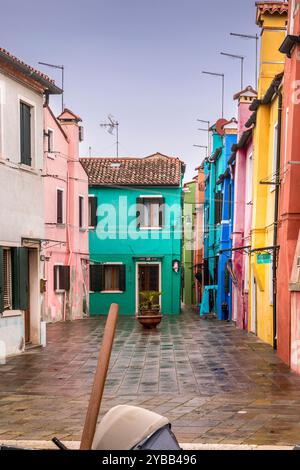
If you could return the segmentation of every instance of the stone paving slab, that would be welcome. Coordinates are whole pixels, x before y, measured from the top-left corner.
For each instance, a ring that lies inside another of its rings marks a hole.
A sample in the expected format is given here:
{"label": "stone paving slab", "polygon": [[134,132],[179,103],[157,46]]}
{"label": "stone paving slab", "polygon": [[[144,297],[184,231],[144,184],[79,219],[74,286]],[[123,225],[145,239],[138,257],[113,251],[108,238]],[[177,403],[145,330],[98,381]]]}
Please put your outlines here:
{"label": "stone paving slab", "polygon": [[[126,403],[147,408],[167,416],[179,441],[183,443],[198,443],[210,445],[253,445],[292,446],[300,442],[300,377],[291,372],[279,359],[271,348],[252,335],[239,331],[231,324],[208,320],[200,320],[195,313],[186,312],[178,317],[164,317],[162,324],[157,331],[144,330],[132,317],[120,317],[118,325],[104,397],[101,416],[113,406]],[[55,435],[64,440],[80,440],[106,317],[100,317],[79,321],[53,324],[47,326],[47,348],[30,350],[21,356],[8,359],[6,365],[0,365],[0,439],[47,440]]]}

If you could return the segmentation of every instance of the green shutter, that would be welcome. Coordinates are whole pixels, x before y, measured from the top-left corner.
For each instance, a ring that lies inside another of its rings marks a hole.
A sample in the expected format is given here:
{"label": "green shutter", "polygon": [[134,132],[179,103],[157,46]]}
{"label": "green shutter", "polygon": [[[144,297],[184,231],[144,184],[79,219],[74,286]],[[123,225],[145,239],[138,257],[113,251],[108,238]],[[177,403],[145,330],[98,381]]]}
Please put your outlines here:
{"label": "green shutter", "polygon": [[3,261],[4,263],[3,256],[3,249],[4,248],[0,247],[0,312],[1,314],[4,310],[4,270]]}
{"label": "green shutter", "polygon": [[159,213],[159,227],[161,227],[161,229],[164,225],[164,212],[165,198],[160,198]]}
{"label": "green shutter", "polygon": [[21,163],[23,163],[30,166],[31,164],[31,108],[27,104],[20,102],[20,133],[21,155]]}
{"label": "green shutter", "polygon": [[28,248],[13,248],[12,251],[12,266],[13,288],[13,309],[20,310],[27,310],[29,307],[29,263]]}
{"label": "green shutter", "polygon": [[90,290],[93,292],[100,292],[104,290],[105,283],[105,279],[104,266],[99,264],[91,264],[90,267]]}
{"label": "green shutter", "polygon": [[97,227],[97,197],[91,196],[89,197],[90,211],[90,216],[91,220],[90,221],[91,227]]}
{"label": "green shutter", "polygon": [[124,292],[126,289],[126,267],[125,265],[121,265],[119,268],[119,289]]}

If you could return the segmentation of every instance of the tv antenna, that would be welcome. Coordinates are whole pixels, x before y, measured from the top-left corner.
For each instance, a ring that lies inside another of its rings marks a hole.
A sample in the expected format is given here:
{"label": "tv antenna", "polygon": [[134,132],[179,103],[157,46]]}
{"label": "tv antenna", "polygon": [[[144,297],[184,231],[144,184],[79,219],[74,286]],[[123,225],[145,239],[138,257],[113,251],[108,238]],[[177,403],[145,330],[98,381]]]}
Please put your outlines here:
{"label": "tv antenna", "polygon": [[108,122],[101,123],[100,126],[101,127],[105,128],[109,134],[114,135],[114,131],[116,128],[116,149],[117,159],[119,156],[119,123],[112,115],[108,115]]}

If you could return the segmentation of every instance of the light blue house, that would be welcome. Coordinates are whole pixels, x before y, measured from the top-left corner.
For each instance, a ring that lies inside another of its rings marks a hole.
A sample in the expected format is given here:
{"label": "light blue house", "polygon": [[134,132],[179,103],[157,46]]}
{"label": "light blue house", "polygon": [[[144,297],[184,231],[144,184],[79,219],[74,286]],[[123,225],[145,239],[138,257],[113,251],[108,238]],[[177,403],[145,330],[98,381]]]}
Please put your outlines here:
{"label": "light blue house", "polygon": [[228,263],[228,254],[225,250],[231,248],[231,236],[233,223],[234,203],[234,188],[231,179],[229,159],[232,145],[237,141],[236,119],[229,120],[220,119],[211,127],[212,137],[212,154],[204,161],[205,185],[204,241],[204,283],[205,283],[203,300],[200,311],[203,315],[213,313],[221,320],[230,318],[231,312],[231,304],[230,300],[231,290],[230,267]]}
{"label": "light blue house", "polygon": [[141,300],[140,291],[159,291],[162,295],[157,297],[161,307],[162,314],[180,314],[181,292],[182,214],[182,182],[184,171],[184,165],[178,158],[170,157],[158,153],[144,158],[85,158],[80,160],[89,177],[89,221],[90,229],[89,242],[90,264],[90,315],[107,314],[111,303],[119,303],[121,315],[133,315],[138,311]]}

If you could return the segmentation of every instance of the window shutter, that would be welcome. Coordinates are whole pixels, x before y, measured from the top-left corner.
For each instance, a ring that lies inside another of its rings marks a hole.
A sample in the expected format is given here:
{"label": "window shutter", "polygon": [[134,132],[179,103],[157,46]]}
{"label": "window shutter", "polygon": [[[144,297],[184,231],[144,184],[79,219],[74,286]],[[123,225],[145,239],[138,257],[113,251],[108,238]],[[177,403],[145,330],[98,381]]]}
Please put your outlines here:
{"label": "window shutter", "polygon": [[60,281],[60,289],[67,291],[71,290],[70,289],[70,266],[59,266],[60,275],[59,273]]}
{"label": "window shutter", "polygon": [[163,227],[164,225],[164,210],[165,198],[161,198],[160,204],[159,207],[159,227]]}
{"label": "window shutter", "polygon": [[4,248],[0,247],[0,315],[4,310],[4,264],[3,253],[3,249]]}
{"label": "window shutter", "polygon": [[90,264],[90,290],[93,292],[100,292],[104,290],[105,282],[105,278],[104,265],[96,264]]}
{"label": "window shutter", "polygon": [[126,266],[124,265],[120,265],[119,270],[119,287],[120,291],[126,292]]}
{"label": "window shutter", "polygon": [[29,265],[28,248],[13,248],[12,251],[12,267],[13,289],[13,309],[26,310],[29,308]]}
{"label": "window shutter", "polygon": [[136,202],[137,207],[136,214],[136,218],[137,226],[138,228],[144,225],[144,198],[137,197]]}
{"label": "window shutter", "polygon": [[56,265],[55,264],[53,272],[54,276],[54,290],[56,291],[58,288],[57,278],[57,274],[59,267],[60,266]]}
{"label": "window shutter", "polygon": [[21,163],[23,163],[30,166],[31,164],[31,107],[24,103],[20,103],[20,132],[21,154]]}
{"label": "window shutter", "polygon": [[62,224],[63,222],[63,191],[58,189],[57,192],[57,222],[58,224]]}
{"label": "window shutter", "polygon": [[89,197],[90,209],[90,216],[91,220],[90,221],[91,227],[97,227],[97,197],[91,196],[93,197]]}

